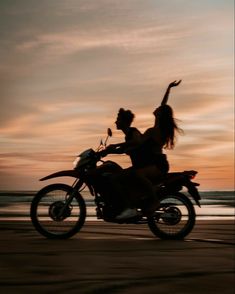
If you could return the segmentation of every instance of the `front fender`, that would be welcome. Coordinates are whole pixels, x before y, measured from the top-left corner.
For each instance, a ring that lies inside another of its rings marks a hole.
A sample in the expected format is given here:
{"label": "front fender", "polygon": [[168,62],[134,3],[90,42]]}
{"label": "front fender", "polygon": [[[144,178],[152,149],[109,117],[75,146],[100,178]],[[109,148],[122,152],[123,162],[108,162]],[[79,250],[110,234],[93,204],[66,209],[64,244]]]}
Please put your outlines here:
{"label": "front fender", "polygon": [[50,179],[59,177],[63,177],[67,176],[70,177],[79,178],[79,172],[76,170],[63,170],[65,171],[60,171],[49,175],[40,179],[40,181],[42,181]]}

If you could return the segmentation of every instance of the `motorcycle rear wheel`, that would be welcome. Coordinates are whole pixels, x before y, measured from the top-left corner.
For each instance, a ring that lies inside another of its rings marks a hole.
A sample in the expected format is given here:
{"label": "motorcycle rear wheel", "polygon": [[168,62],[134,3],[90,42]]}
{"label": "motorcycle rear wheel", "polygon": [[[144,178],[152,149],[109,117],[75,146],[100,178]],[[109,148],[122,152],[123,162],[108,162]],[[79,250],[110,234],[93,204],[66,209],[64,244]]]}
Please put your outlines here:
{"label": "motorcycle rear wheel", "polygon": [[195,220],[196,216],[194,207],[192,203],[184,194],[177,192],[160,198],[160,204],[159,209],[155,212],[154,216],[148,218],[148,225],[153,234],[162,239],[175,240],[182,239],[188,235],[192,230],[195,224]]}
{"label": "motorcycle rear wheel", "polygon": [[[38,192],[35,196],[31,204],[31,208],[30,213],[31,219],[34,226],[37,231],[44,236],[51,239],[66,239],[71,237],[81,229],[85,221],[86,215],[86,206],[84,200],[81,195],[70,186],[65,184],[53,184],[45,187]],[[61,213],[62,209],[63,209],[67,199],[72,192],[75,193],[72,201],[70,205]]]}

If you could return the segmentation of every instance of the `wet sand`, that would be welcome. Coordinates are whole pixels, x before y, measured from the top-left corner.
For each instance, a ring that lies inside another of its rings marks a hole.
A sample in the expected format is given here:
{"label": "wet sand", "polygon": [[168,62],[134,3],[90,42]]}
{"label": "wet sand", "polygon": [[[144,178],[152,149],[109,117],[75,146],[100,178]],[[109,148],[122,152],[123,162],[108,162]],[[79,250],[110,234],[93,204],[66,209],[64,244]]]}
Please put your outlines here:
{"label": "wet sand", "polygon": [[213,293],[235,294],[234,280],[235,252],[234,221],[222,221],[198,221],[192,233],[183,241],[163,241],[153,236],[146,225],[119,225],[100,222],[87,222],[80,233],[68,240],[48,240],[39,235],[33,228],[30,222],[10,221],[0,222],[1,233],[0,238],[0,267],[1,271],[0,280],[0,293],[7,293],[88,293],[94,294],[109,293],[133,293],[137,294],[154,293],[177,293],[181,294],[198,293],[202,294]]}

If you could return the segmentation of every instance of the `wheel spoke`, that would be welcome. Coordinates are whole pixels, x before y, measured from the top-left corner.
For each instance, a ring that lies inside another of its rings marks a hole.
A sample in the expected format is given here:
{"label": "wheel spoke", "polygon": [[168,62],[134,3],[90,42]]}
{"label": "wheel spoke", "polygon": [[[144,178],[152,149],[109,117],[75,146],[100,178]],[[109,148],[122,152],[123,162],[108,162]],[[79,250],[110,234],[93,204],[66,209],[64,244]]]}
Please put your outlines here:
{"label": "wheel spoke", "polygon": [[68,195],[73,192],[72,191],[71,187],[61,184],[54,184],[56,185],[51,185],[41,190],[36,196],[32,203],[31,210],[31,216],[33,223],[38,231],[47,237],[61,238],[71,236],[74,231],[83,225],[85,218],[85,205],[83,199],[76,196],[73,198],[72,202],[68,205],[66,201],[68,199]]}
{"label": "wheel spoke", "polygon": [[160,200],[160,206],[154,217],[150,218],[149,223],[150,228],[153,233],[161,238],[172,239],[176,239],[185,237],[192,229],[194,225],[195,219],[195,212],[192,204],[188,198],[184,195],[180,193],[179,193],[165,197]]}

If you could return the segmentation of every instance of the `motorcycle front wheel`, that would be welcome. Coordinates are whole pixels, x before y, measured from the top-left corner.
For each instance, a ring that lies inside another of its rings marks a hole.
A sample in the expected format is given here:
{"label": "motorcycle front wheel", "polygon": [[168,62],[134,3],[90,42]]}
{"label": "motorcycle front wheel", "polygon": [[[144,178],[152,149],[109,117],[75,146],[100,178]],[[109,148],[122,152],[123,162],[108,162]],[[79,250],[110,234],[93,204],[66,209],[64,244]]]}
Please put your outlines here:
{"label": "motorcycle front wheel", "polygon": [[194,227],[196,215],[195,214],[195,210],[192,203],[184,194],[180,193],[174,193],[160,198],[160,205],[156,212],[155,212],[153,216],[148,218],[148,225],[153,234],[162,239],[169,239],[173,240],[182,239],[188,235]]}
{"label": "motorcycle front wheel", "polygon": [[[84,200],[81,195],[70,186],[65,184],[52,184],[41,189],[35,196],[31,204],[30,216],[33,224],[35,228],[39,233],[48,238],[59,239],[64,239],[72,237],[76,233],[81,229],[85,221],[86,215],[86,206]],[[66,206],[66,202],[71,193],[73,193],[73,198],[70,204]]]}

